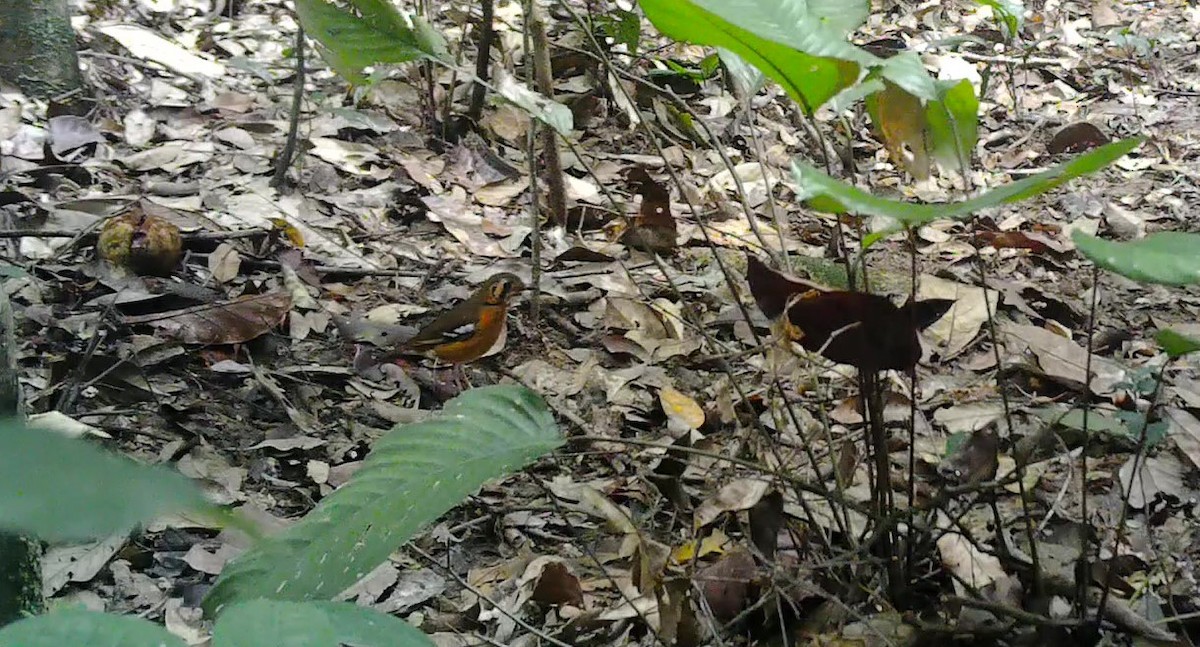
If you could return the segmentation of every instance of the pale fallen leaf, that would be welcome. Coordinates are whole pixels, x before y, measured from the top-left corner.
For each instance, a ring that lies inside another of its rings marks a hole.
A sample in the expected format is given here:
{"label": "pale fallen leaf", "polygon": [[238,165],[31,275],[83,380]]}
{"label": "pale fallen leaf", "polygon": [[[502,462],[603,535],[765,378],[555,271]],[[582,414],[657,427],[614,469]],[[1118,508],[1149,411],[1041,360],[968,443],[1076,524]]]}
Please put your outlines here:
{"label": "pale fallen leaf", "polygon": [[1200,419],[1182,409],[1174,408],[1168,408],[1165,413],[1171,429],[1169,436],[1180,450],[1196,467],[1200,467]]}
{"label": "pale fallen leaf", "polygon": [[951,434],[975,431],[982,428],[1003,416],[1003,403],[993,402],[991,403],[982,403],[960,404],[939,409],[934,412],[934,421],[939,423]]}
{"label": "pale fallen leaf", "polygon": [[917,295],[921,299],[943,298],[956,301],[949,312],[925,330],[925,334],[938,345],[940,355],[944,358],[952,357],[964,349],[976,336],[987,319],[989,308],[994,314],[999,300],[999,293],[992,291],[985,296],[985,291],[981,288],[943,279],[929,275],[923,275],[920,280]]}
{"label": "pale fallen leaf", "polygon": [[1129,505],[1134,509],[1142,509],[1160,493],[1178,496],[1182,493],[1184,472],[1182,464],[1169,453],[1153,457],[1144,458],[1139,462],[1137,474],[1133,472],[1135,456],[1131,456],[1122,466],[1118,472],[1123,491],[1129,493]]}
{"label": "pale fallen leaf", "polygon": [[757,503],[766,493],[770,487],[770,483],[761,479],[747,479],[736,480],[724,486],[714,495],[703,501],[697,508],[694,514],[693,528],[698,529],[714,521],[723,513],[744,510],[748,509]]}
{"label": "pale fallen leaf", "polygon": [[945,567],[969,585],[977,589],[982,588],[1006,576],[998,558],[978,550],[967,538],[956,532],[948,532],[936,542],[942,562]]}
{"label": "pale fallen leaf", "polygon": [[134,56],[158,63],[177,73],[187,76],[200,76],[214,79],[225,75],[225,66],[206,55],[194,53],[148,29],[135,24],[113,24],[99,27],[99,31],[122,45]]}
{"label": "pale fallen leaf", "polygon": [[235,247],[227,242],[222,242],[208,257],[208,267],[214,281],[218,283],[227,283],[237,276],[240,268],[241,258]]}

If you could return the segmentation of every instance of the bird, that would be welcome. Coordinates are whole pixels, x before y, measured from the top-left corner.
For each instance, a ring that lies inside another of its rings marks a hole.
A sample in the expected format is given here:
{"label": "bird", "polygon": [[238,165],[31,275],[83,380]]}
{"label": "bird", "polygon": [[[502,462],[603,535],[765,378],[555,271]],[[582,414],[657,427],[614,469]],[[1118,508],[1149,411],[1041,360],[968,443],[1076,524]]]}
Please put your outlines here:
{"label": "bird", "polygon": [[513,273],[504,272],[491,276],[468,298],[436,317],[397,349],[396,355],[420,355],[451,364],[461,371],[462,365],[475,361],[487,353],[496,343],[505,329],[508,308],[511,302],[525,287],[521,279]]}

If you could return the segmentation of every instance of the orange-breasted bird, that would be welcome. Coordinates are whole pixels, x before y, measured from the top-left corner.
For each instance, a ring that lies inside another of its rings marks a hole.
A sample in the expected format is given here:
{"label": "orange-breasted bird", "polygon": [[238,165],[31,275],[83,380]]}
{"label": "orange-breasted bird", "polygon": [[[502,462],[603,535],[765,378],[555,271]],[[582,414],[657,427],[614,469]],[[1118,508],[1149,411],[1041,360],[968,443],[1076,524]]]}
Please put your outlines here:
{"label": "orange-breasted bird", "polygon": [[514,274],[505,272],[490,277],[468,298],[437,317],[400,346],[397,353],[423,355],[454,365],[461,370],[461,365],[479,359],[493,347],[504,331],[508,307],[513,298],[525,288],[520,278]]}

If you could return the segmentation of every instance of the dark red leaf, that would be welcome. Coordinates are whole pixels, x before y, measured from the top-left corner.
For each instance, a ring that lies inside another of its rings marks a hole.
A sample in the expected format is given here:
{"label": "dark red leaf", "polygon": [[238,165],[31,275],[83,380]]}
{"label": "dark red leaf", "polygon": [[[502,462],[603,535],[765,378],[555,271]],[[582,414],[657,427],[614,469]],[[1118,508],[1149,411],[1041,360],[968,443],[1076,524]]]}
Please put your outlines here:
{"label": "dark red leaf", "polygon": [[569,604],[575,606],[582,606],[583,600],[583,594],[579,580],[565,565],[559,562],[547,562],[544,567],[534,587],[532,594],[532,599],[537,602],[548,605],[560,605]]}
{"label": "dark red leaf", "polygon": [[1107,144],[1111,141],[1099,128],[1089,122],[1076,122],[1063,127],[1055,133],[1047,147],[1049,153],[1055,155],[1066,153],[1078,153]]}
{"label": "dark red leaf", "polygon": [[1036,253],[1046,253],[1050,248],[1045,242],[1021,231],[1008,231],[1004,232],[994,231],[981,231],[976,236],[976,244],[987,245],[997,249],[1008,248],[1028,249]]}
{"label": "dark red leaf", "polygon": [[714,617],[722,623],[732,621],[746,608],[754,589],[754,581],[757,575],[757,564],[746,549],[738,548],[724,555],[716,562],[697,571],[694,577],[702,592]]}
{"label": "dark red leaf", "polygon": [[771,319],[779,317],[785,309],[788,301],[794,296],[813,290],[824,292],[830,290],[825,286],[772,269],[755,256],[747,254],[747,272],[746,276],[753,298],[764,315]]}
{"label": "dark red leaf", "polygon": [[953,304],[952,300],[936,299],[911,302],[899,307],[883,296],[857,292],[827,290],[816,284],[789,276],[768,267],[755,257],[749,256],[747,276],[752,294],[764,314],[773,319],[785,314],[788,334],[795,341],[811,352],[816,352],[835,362],[853,365],[863,371],[908,370],[919,360],[921,353],[918,331],[930,325],[946,313]]}

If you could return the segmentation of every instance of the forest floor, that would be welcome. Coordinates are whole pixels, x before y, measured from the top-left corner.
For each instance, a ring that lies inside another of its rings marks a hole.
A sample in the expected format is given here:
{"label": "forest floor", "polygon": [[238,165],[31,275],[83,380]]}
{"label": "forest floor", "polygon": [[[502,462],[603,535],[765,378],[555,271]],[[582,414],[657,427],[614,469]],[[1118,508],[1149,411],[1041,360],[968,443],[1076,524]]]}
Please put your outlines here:
{"label": "forest floor", "polygon": [[[770,622],[735,622],[726,631],[768,644],[795,644],[799,636],[897,635],[901,615],[837,606],[835,565],[867,556],[815,547],[838,528],[824,503],[799,499],[753,463],[831,484],[837,469],[851,500],[868,501],[869,466],[855,446],[864,433],[852,371],[754,345],[766,327],[742,282],[747,254],[763,254],[755,229],[778,251],[777,214],[792,256],[825,259],[835,222],[798,204],[789,163],[822,158],[792,102],[774,85],[757,94],[747,115],[720,74],[699,82],[675,76],[676,90],[734,162],[734,169],[671,115],[665,96],[638,89],[639,107],[618,101],[600,66],[574,54],[585,42],[568,14],[552,12],[557,93],[575,112],[574,149],[564,151],[571,211],[584,231],[529,223],[528,117],[512,104],[489,104],[479,134],[441,143],[423,119],[420,66],[408,66],[354,97],[320,59],[311,58],[299,127],[299,153],[283,190],[270,182],[289,129],[296,20],[279,2],[232,2],[217,14],[205,2],[75,3],[82,61],[98,102],[86,120],[47,122],[46,106],[0,92],[0,209],[8,228],[82,232],[135,206],[212,237],[190,242],[183,264],[166,280],[117,275],[73,236],[5,238],[23,344],[22,378],[32,412],[60,411],[111,447],[148,462],[168,464],[204,484],[213,499],[282,528],[348,479],[379,436],[449,398],[446,374],[416,362],[382,368],[355,359],[355,342],[426,320],[496,272],[513,271],[530,284],[532,238],[541,235],[541,283],[514,304],[504,349],[468,367],[472,384],[521,381],[547,398],[572,442],[534,468],[484,487],[344,596],[411,621],[442,645],[533,645],[546,633],[570,645],[685,644],[678,613],[638,594],[638,572],[681,574],[695,586],[695,623],[704,633],[779,590],[800,622],[784,643]],[[1145,134],[1147,142],[1105,170],[1028,201],[987,212],[976,223],[941,221],[879,242],[866,257],[877,289],[903,300],[915,260],[919,296],[956,299],[954,312],[928,329],[915,394],[903,374],[885,378],[895,474],[907,478],[910,412],[914,412],[917,502],[933,497],[949,445],[996,430],[1000,476],[1012,471],[1019,440],[1044,439],[1052,421],[1065,413],[1024,478],[1027,506],[1012,483],[994,497],[1009,542],[1028,552],[1028,520],[1043,558],[1070,568],[1082,524],[1095,530],[1104,565],[1119,576],[1114,595],[1146,624],[1125,620],[1125,631],[1151,637],[1169,617],[1200,611],[1195,565],[1200,557],[1200,365],[1194,357],[1171,364],[1148,421],[1150,449],[1135,480],[1131,464],[1164,356],[1153,332],[1167,326],[1200,335],[1200,290],[1148,286],[1094,271],[1070,243],[1075,228],[1122,240],[1164,230],[1200,232],[1200,8],[1184,3],[1048,2],[1028,18],[1016,49],[992,44],[996,21],[974,3],[902,3],[873,15],[854,40],[897,39],[952,78],[988,78],[970,187],[995,187],[1061,163],[1085,120],[1109,140]],[[170,518],[140,531],[81,546],[51,546],[45,561],[46,592],[55,600],[154,619],[195,645],[208,636],[196,606],[226,562],[246,548],[236,533]],[[996,542],[991,505],[973,498],[956,508],[972,541],[932,541],[911,565],[922,623],[966,621],[947,601],[964,570],[995,590],[1014,574],[974,547]],[[962,198],[962,180],[948,170],[918,184],[891,164],[860,106],[843,122],[822,111],[815,122],[840,148],[849,134],[857,184],[878,194],[932,202]],[[621,244],[598,225],[640,204],[628,174],[637,167],[670,191],[679,247],[661,261]],[[214,331],[180,309],[271,291],[292,294],[278,326],[241,344],[237,326]],[[699,67],[708,50],[664,43],[645,20],[642,55],[613,54],[613,64],[640,80],[668,59]],[[520,71],[520,3],[497,6],[499,61]],[[757,512],[775,508],[775,568],[746,567]],[[1082,479],[1077,414],[1088,342],[1094,349],[1088,472]],[[435,100],[463,110],[470,87],[444,72],[435,80]],[[433,18],[458,48],[462,3],[446,3]],[[1126,533],[1117,539],[1123,484],[1133,484]],[[1018,597],[1020,606],[1053,615],[1059,602]],[[678,441],[696,451],[670,456],[663,448]],[[785,396],[798,418],[781,417]],[[768,375],[788,385],[781,397]],[[629,125],[634,109],[647,128]]]}

